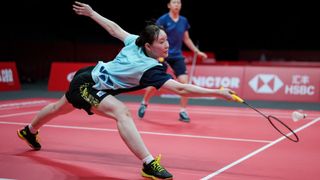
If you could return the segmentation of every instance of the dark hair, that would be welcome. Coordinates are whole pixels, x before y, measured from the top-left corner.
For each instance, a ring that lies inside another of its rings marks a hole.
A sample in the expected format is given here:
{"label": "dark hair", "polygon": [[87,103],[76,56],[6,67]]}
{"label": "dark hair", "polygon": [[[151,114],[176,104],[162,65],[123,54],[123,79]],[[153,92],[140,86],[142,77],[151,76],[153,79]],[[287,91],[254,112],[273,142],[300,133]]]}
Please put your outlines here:
{"label": "dark hair", "polygon": [[135,43],[138,47],[142,47],[147,43],[151,44],[155,41],[154,40],[158,38],[161,28],[163,31],[163,28],[155,24],[148,24],[143,30],[140,34]]}
{"label": "dark hair", "polygon": [[[172,0],[167,0],[167,4],[169,4],[171,1]],[[182,0],[179,1],[182,3]]]}

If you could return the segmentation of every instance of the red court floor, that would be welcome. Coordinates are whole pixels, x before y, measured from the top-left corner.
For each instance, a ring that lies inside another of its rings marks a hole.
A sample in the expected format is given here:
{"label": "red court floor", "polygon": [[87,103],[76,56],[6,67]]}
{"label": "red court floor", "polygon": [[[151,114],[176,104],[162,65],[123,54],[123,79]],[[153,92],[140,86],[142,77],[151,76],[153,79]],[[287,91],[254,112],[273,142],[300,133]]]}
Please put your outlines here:
{"label": "red court floor", "polygon": [[[192,119],[190,124],[178,121],[179,105],[157,104],[150,104],[144,120],[139,120],[136,114],[139,104],[135,103],[127,103],[131,111],[137,126],[147,146],[154,156],[162,154],[161,163],[174,175],[174,179],[183,180],[213,179],[218,180],[318,180],[320,176],[320,142],[319,129],[320,111],[306,111],[309,117],[295,123],[291,119],[291,110],[259,109],[265,113],[277,116],[295,130],[300,138],[300,142],[294,143],[284,138],[276,131],[270,125],[265,119],[251,109],[246,108],[198,106],[192,105],[188,106],[188,110]],[[43,148],[39,151],[33,151],[22,141],[16,136],[16,130],[26,125],[43,106],[56,99],[23,99],[25,100],[0,101],[0,128],[1,132],[0,165],[0,179],[34,180],[39,179],[53,180],[62,179],[143,179],[140,175],[141,163],[127,148],[117,132],[115,121],[95,115],[89,116],[83,111],[76,110],[66,115],[56,118],[42,128],[40,132],[40,139]]]}

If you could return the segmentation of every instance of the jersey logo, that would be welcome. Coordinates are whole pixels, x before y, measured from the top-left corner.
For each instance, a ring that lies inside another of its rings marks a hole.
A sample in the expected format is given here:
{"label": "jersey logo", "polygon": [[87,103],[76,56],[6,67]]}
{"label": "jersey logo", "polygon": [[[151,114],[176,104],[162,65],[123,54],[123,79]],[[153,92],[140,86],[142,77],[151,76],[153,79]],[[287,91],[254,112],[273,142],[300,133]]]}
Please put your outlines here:
{"label": "jersey logo", "polygon": [[103,91],[98,91],[96,95],[100,97],[104,95],[105,94],[107,93]]}
{"label": "jersey logo", "polygon": [[99,71],[101,74],[99,76],[100,79],[110,86],[113,86],[114,84],[111,80],[107,71],[105,68],[105,67],[102,66]]}

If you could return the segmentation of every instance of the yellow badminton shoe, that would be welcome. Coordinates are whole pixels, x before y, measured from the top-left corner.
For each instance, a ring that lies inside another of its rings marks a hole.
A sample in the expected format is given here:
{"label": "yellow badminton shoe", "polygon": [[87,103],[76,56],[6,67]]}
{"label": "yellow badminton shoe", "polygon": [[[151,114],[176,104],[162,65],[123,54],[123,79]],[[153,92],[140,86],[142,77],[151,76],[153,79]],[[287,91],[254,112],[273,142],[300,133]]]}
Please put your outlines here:
{"label": "yellow badminton shoe", "polygon": [[143,168],[141,172],[141,175],[144,177],[149,178],[155,180],[162,179],[166,180],[170,180],[173,178],[172,174],[171,174],[161,165],[160,164],[161,155],[160,154],[157,158],[148,164],[143,164]]}
{"label": "yellow badminton shoe", "polygon": [[36,134],[32,134],[29,129],[27,125],[25,128],[17,131],[17,133],[18,137],[26,142],[29,146],[35,150],[40,150],[41,148],[41,146],[38,140],[38,131]]}

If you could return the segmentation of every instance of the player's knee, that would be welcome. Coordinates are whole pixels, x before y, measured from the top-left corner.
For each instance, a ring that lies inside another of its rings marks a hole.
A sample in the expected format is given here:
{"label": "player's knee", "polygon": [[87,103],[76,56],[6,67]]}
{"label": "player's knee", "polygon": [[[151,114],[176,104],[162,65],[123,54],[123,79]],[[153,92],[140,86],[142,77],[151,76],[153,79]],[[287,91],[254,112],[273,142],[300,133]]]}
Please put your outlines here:
{"label": "player's knee", "polygon": [[119,107],[118,107],[115,113],[115,115],[119,117],[120,116],[121,117],[122,116],[131,117],[131,113],[128,107],[123,105]]}
{"label": "player's knee", "polygon": [[59,107],[57,103],[51,103],[49,104],[48,105],[48,106],[50,110],[50,112],[54,112],[59,110]]}

